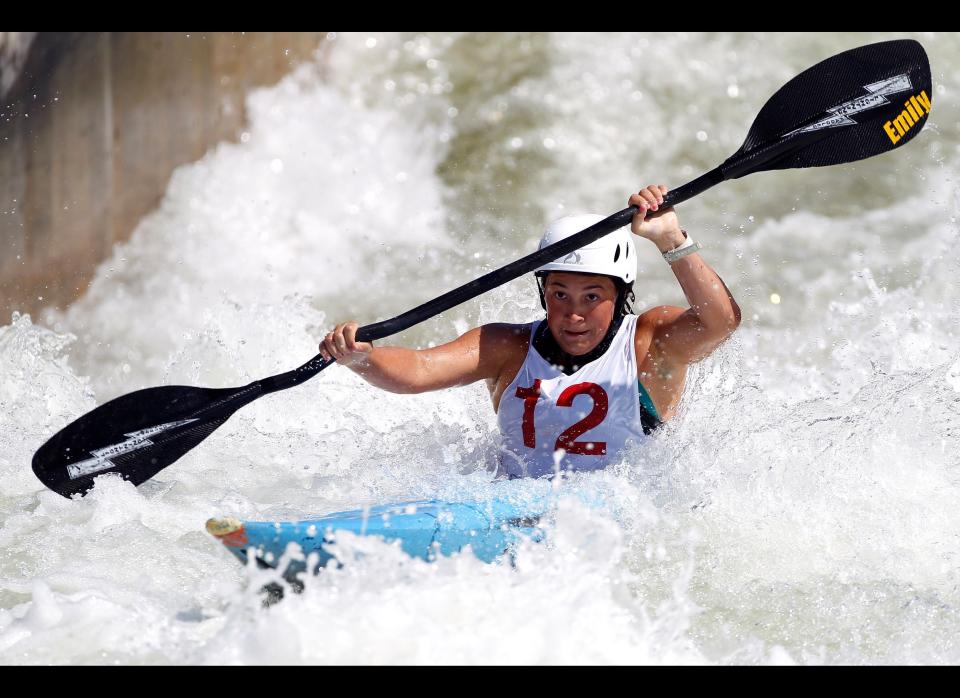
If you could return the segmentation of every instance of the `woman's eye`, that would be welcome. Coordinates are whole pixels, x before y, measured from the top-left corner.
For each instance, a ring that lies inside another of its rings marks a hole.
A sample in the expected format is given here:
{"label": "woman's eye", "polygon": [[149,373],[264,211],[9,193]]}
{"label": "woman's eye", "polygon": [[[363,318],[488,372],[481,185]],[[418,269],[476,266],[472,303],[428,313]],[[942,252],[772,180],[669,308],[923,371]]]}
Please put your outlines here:
{"label": "woman's eye", "polygon": [[595,302],[599,300],[599,296],[595,294],[588,294],[587,299],[588,302]]}
{"label": "woman's eye", "polygon": [[556,291],[554,294],[555,298],[559,300],[563,300],[565,298],[565,294],[564,293],[560,291]]}

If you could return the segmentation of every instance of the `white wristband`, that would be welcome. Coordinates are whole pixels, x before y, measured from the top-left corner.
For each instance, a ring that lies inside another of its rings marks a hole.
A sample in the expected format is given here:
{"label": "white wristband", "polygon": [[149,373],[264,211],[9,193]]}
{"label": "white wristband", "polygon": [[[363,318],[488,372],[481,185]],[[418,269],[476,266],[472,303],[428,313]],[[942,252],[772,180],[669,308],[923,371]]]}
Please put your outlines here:
{"label": "white wristband", "polygon": [[686,239],[680,246],[672,250],[662,253],[663,258],[670,264],[688,255],[696,252],[702,248],[701,244],[695,241],[689,236],[685,230],[681,230]]}

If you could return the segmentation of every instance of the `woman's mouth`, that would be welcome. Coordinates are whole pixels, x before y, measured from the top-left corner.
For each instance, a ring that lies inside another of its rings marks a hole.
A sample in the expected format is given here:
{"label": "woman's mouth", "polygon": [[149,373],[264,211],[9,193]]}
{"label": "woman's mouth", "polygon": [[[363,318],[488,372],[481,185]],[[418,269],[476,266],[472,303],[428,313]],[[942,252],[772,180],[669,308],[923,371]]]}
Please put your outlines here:
{"label": "woman's mouth", "polygon": [[563,330],[564,335],[571,338],[578,338],[585,337],[590,332],[587,330],[579,331]]}

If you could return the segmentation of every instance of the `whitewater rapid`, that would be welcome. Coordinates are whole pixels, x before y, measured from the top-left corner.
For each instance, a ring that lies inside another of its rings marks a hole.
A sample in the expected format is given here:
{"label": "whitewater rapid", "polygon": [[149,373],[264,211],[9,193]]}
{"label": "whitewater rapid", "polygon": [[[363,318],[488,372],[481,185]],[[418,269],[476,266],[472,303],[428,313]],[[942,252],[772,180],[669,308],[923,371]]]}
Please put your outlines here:
{"label": "whitewater rapid", "polygon": [[[680,413],[647,447],[601,475],[577,476],[562,486],[602,489],[616,504],[609,514],[564,501],[549,523],[550,544],[522,546],[516,565],[486,565],[465,554],[426,565],[379,541],[348,538],[338,543],[347,565],[308,581],[305,592],[265,609],[257,592],[264,573],[242,568],[203,528],[208,517],[293,518],[401,500],[485,496],[498,437],[490,399],[482,385],[413,396],[382,393],[336,365],[302,386],[262,398],[237,413],[197,448],[139,488],[106,476],[86,498],[69,501],[43,488],[30,471],[31,455],[51,434],[95,406],[132,390],[166,384],[231,387],[294,368],[314,356],[319,338],[337,321],[389,318],[532,250],[545,222],[570,211],[616,212],[635,188],[659,181],[675,187],[716,166],[739,147],[753,117],[769,96],[799,71],[839,51],[901,34],[682,34],[330,34],[330,63],[304,65],[278,84],[249,95],[249,124],[238,143],[222,143],[173,174],[162,202],[103,263],[85,296],[64,311],[14,317],[0,328],[0,658],[3,663],[957,663],[960,659],[960,512],[960,350],[957,301],[960,134],[957,105],[959,47],[951,34],[918,33],[933,66],[933,110],[923,133],[906,147],[867,161],[829,168],[763,173],[720,185],[677,209],[744,312],[739,332],[713,356],[692,368]],[[391,339],[407,347],[442,343],[483,321],[528,322],[541,316],[532,280],[515,281]],[[685,303],[680,287],[652,245],[641,246],[636,308]]]}

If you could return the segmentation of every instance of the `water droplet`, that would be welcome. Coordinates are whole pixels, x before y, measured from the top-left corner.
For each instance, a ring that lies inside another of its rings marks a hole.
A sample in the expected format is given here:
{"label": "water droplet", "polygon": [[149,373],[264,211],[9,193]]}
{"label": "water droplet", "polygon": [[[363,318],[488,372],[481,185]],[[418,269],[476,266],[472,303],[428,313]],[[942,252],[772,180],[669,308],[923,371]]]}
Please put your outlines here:
{"label": "water droplet", "polygon": [[735,98],[739,96],[739,89],[736,84],[732,84],[727,87],[727,95],[731,98]]}
{"label": "water droplet", "polygon": [[270,168],[273,172],[278,174],[282,172],[284,168],[283,162],[278,158],[274,158],[270,164]]}
{"label": "water droplet", "polygon": [[780,304],[781,300],[781,299],[780,295],[776,293],[772,293],[770,296],[770,302],[773,304]]}
{"label": "water droplet", "polygon": [[697,132],[696,136],[697,140],[703,142],[707,140],[708,136],[706,132],[701,130]]}
{"label": "water droplet", "polygon": [[377,39],[373,37],[369,37],[368,39],[367,37],[365,44],[367,48],[372,48],[376,47],[377,43]]}
{"label": "water droplet", "polygon": [[250,133],[248,132],[242,132],[240,136],[240,141],[243,143],[247,143],[250,139]]}

